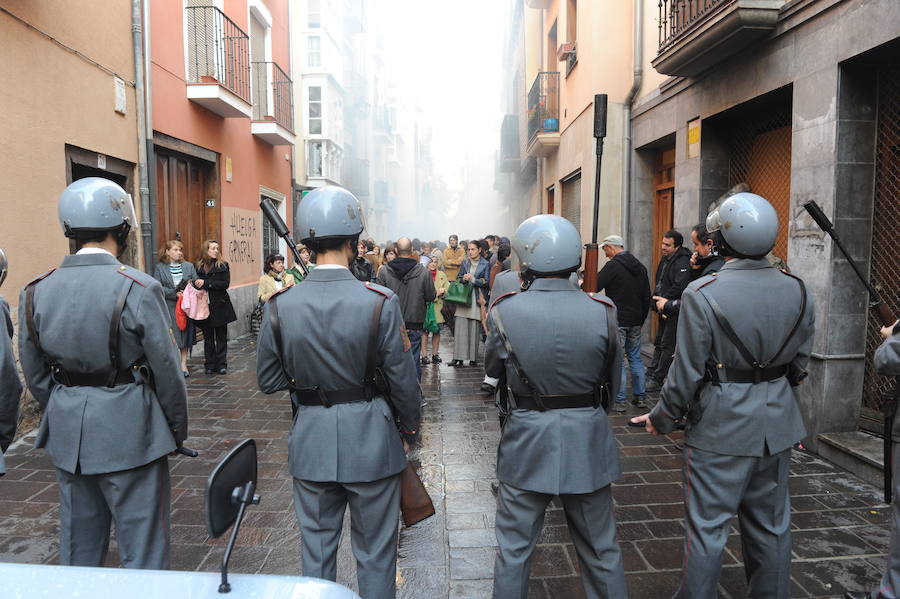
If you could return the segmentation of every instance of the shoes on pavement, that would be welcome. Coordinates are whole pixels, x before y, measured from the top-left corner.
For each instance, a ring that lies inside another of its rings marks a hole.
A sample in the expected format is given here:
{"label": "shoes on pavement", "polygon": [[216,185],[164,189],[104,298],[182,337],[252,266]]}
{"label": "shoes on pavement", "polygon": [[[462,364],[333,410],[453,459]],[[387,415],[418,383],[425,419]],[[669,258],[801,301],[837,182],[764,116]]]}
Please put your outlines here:
{"label": "shoes on pavement", "polygon": [[646,391],[652,393],[661,391],[662,383],[654,379],[648,379],[646,386]]}
{"label": "shoes on pavement", "polygon": [[613,412],[621,414],[626,412],[626,404],[623,400],[622,402],[616,401],[613,407]]}
{"label": "shoes on pavement", "polygon": [[488,383],[483,382],[480,387],[480,391],[486,395],[493,395],[496,391],[496,387]]}
{"label": "shoes on pavement", "polygon": [[495,481],[491,482],[490,486],[492,495],[496,498],[498,496],[499,490],[499,483]]}
{"label": "shoes on pavement", "polygon": [[645,428],[645,424],[641,422],[642,423],[636,423],[632,422],[630,418],[626,421],[627,426],[628,426],[636,428]]}
{"label": "shoes on pavement", "polygon": [[218,374],[221,375],[225,375],[227,372],[226,368],[221,368],[218,370]]}
{"label": "shoes on pavement", "polygon": [[423,355],[420,359],[420,363],[423,365],[427,365],[430,364],[430,359],[426,356]]}
{"label": "shoes on pavement", "polygon": [[674,425],[674,430],[685,430],[686,428],[686,424],[685,420],[681,419],[681,420],[676,421]]}
{"label": "shoes on pavement", "polygon": [[443,362],[441,358],[438,354],[434,354],[436,355],[433,355],[431,360],[433,364],[439,364]]}
{"label": "shoes on pavement", "polygon": [[469,361],[469,366],[472,367],[477,367],[478,365],[477,361]]}
{"label": "shoes on pavement", "polygon": [[631,401],[631,405],[636,408],[645,408],[647,407],[643,396],[634,396]]}
{"label": "shoes on pavement", "polygon": [[183,370],[183,374],[184,378],[188,378],[190,375],[189,371],[187,370]]}
{"label": "shoes on pavement", "polygon": [[461,360],[454,360],[449,363],[449,367],[450,366],[455,368],[463,366],[463,361]]}

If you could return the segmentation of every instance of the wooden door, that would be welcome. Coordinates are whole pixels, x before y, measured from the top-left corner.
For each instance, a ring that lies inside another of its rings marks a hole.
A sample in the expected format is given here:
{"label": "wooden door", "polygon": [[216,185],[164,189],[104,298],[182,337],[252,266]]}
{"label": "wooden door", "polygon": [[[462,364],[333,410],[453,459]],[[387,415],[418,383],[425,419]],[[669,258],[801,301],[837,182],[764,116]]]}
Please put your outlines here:
{"label": "wooden door", "polygon": [[[657,267],[662,256],[660,247],[663,234],[674,227],[674,186],[675,150],[674,146],[658,152],[654,177],[654,199],[652,236],[651,245],[653,249],[652,258],[653,263],[648,266],[651,289],[654,288]],[[655,337],[658,324],[658,318],[651,317],[651,338]]]}
{"label": "wooden door", "polygon": [[207,187],[207,168],[204,162],[173,154],[156,151],[157,210],[157,240],[160,247],[167,241],[173,239],[180,239],[184,245],[186,260],[195,261],[198,257],[200,246],[205,239],[216,238],[214,219],[207,218],[208,208],[206,203]]}

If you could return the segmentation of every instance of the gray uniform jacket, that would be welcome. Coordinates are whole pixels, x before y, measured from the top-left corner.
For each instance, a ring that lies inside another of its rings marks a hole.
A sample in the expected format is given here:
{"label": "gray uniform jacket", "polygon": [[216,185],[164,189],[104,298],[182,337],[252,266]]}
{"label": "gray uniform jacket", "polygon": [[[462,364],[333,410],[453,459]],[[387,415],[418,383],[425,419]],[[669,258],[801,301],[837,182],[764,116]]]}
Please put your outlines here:
{"label": "gray uniform jacket", "polygon": [[[177,326],[175,315],[175,309],[177,301],[176,285],[172,277],[168,264],[158,263],[155,268],[154,274],[154,278],[159,281],[162,286],[170,318],[170,326],[177,335],[180,331]],[[194,266],[191,262],[184,260],[182,264],[183,280],[191,280],[199,278]]]}
{"label": "gray uniform jacket", "polygon": [[[736,333],[753,355],[759,359],[770,360],[781,345],[798,318],[801,302],[799,282],[771,266],[767,260],[735,259],[727,262],[716,275],[707,276],[691,283],[682,296],[675,358],[661,393],[660,400],[651,412],[651,421],[659,432],[668,433],[674,428],[674,420],[686,416],[696,391],[702,387],[700,398],[701,419],[686,432],[685,443],[689,446],[719,454],[739,456],[763,456],[767,447],[771,455],[789,448],[805,436],[805,430],[792,387],[785,377],[757,384],[722,381],[719,385],[703,382],[707,362],[719,363],[732,368],[750,370],[750,366],[722,330],[710,305],[701,294],[708,294],[718,303]],[[812,348],[815,310],[808,290],[805,313],[794,336],[771,366],[791,364],[804,371]]]}
{"label": "gray uniform jacket", "polygon": [[118,294],[124,285],[132,283],[121,318],[119,332],[120,370],[144,358],[153,374],[156,387],[134,383],[111,387],[62,386],[52,379],[49,367],[31,339],[26,322],[24,288],[19,299],[19,338],[20,360],[28,387],[44,410],[35,446],[46,448],[57,468],[74,474],[80,464],[80,474],[102,474],[134,468],[151,462],[173,451],[187,437],[187,417],[186,390],[160,284],[149,275],[121,264],[109,253],[67,255],[59,268],[34,284],[34,324],[43,350],[67,372],[85,374],[109,373],[110,369],[108,336],[110,320]]}
{"label": "gray uniform jacket", "polygon": [[[406,462],[395,415],[405,433],[418,432],[420,417],[419,387],[414,362],[405,350],[402,336],[403,320],[396,295],[385,287],[359,282],[347,268],[320,268],[314,269],[301,285],[295,285],[272,296],[264,311],[258,340],[257,373],[260,389],[267,394],[290,388],[284,369],[295,379],[297,388],[321,387],[325,392],[362,386],[365,374],[368,336],[374,307],[379,293],[387,297],[380,318],[376,363],[383,371],[390,384],[394,413],[381,395],[372,401],[340,404],[329,407],[300,405],[289,438],[289,466],[293,477],[307,481],[353,483],[373,481],[397,474],[404,469]],[[268,311],[272,301],[277,301],[282,339],[284,371],[274,338]]]}
{"label": "gray uniform jacket", "polygon": [[[517,396],[530,394],[513,369],[494,322],[494,314],[499,312],[516,357],[530,380],[542,395],[577,395],[589,393],[606,380],[610,380],[612,398],[618,393],[623,352],[618,345],[610,372],[606,372],[608,346],[607,305],[574,288],[568,280],[543,278],[534,281],[528,291],[509,296],[494,303],[489,316],[489,333],[485,350],[485,371],[490,376],[499,378],[505,371],[510,388]],[[621,475],[615,442],[605,411],[601,408],[588,407],[548,411],[513,410],[504,427],[498,449],[497,474],[499,480],[520,489],[550,494],[588,493],[609,485]],[[611,303],[605,296],[596,295],[597,299]]]}
{"label": "gray uniform jacket", "polygon": [[0,475],[5,474],[5,463],[3,454],[13,440],[17,426],[19,401],[21,397],[22,386],[18,376],[11,340],[14,330],[10,317],[8,304],[2,296],[0,296]]}
{"label": "gray uniform jacket", "polygon": [[[877,349],[874,355],[874,365],[877,373],[884,376],[900,376],[900,324],[895,324],[893,334],[884,341]],[[896,444],[900,439],[900,409],[895,415],[892,427],[892,435]]]}

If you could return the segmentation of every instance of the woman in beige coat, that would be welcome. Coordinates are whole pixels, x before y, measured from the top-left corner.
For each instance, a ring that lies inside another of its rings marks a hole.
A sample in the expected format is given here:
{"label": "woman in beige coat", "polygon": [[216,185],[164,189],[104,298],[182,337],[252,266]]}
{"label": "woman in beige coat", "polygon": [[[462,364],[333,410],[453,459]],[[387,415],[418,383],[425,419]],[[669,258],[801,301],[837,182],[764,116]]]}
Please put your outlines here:
{"label": "woman in beige coat", "polygon": [[264,303],[277,291],[283,288],[292,286],[296,283],[293,275],[285,272],[285,266],[284,257],[279,254],[270,254],[265,261],[265,274],[260,278],[258,290],[258,301]]}
{"label": "woman in beige coat", "polygon": [[[435,285],[436,295],[434,302],[435,317],[440,328],[444,328],[444,318],[441,312],[443,305],[443,296],[449,287],[449,281],[443,270],[443,260],[441,250],[435,250],[430,254],[431,261],[426,265]],[[440,329],[436,334],[423,331],[421,347],[421,361],[423,365],[430,363],[438,364],[442,362],[439,352],[440,336]],[[429,333],[431,337],[432,354],[429,361],[427,353]]]}

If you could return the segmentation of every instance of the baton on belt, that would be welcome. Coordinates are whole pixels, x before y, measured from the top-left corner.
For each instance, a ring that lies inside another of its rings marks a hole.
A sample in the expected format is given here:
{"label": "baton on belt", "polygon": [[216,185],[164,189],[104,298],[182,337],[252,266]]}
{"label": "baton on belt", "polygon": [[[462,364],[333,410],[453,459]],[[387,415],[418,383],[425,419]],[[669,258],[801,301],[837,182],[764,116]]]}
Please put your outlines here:
{"label": "baton on belt", "polygon": [[[874,286],[869,281],[845,248],[834,230],[834,226],[814,200],[803,204],[803,207],[823,231],[829,235],[846,259],[857,276],[869,292],[869,307],[876,312],[882,325],[886,327],[892,326],[897,320]],[[893,389],[888,391],[884,397],[884,447],[883,451],[884,463],[884,495],[885,503],[890,504],[892,492],[892,429],[894,417],[897,409],[899,377],[895,377],[895,384]]]}
{"label": "baton on belt", "polygon": [[285,241],[294,257],[295,261],[303,272],[304,278],[309,275],[309,270],[299,253],[295,242],[287,226],[275,208],[270,199],[264,198],[260,203],[260,207],[264,215],[279,237]]}

